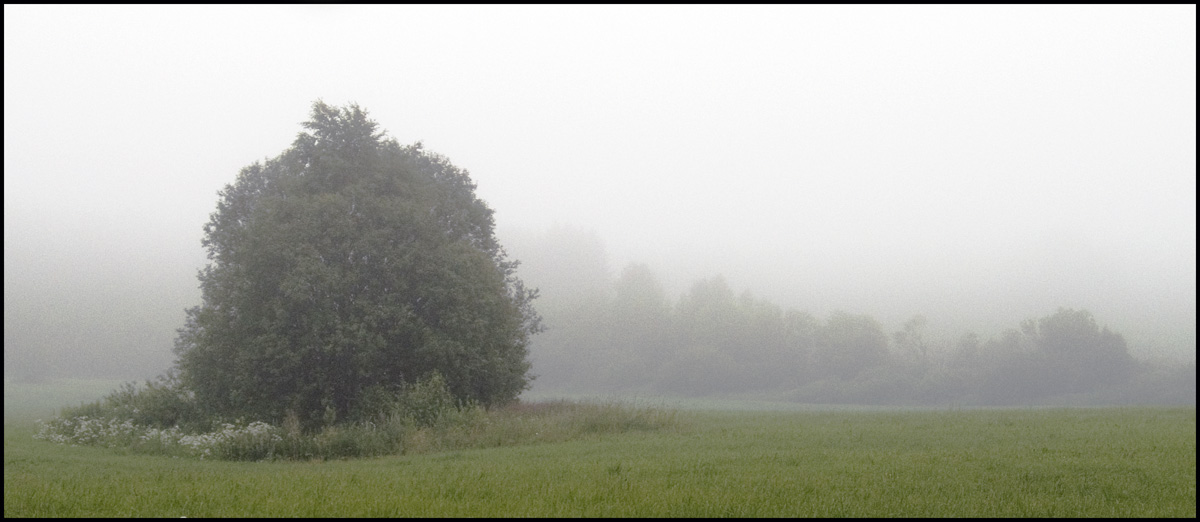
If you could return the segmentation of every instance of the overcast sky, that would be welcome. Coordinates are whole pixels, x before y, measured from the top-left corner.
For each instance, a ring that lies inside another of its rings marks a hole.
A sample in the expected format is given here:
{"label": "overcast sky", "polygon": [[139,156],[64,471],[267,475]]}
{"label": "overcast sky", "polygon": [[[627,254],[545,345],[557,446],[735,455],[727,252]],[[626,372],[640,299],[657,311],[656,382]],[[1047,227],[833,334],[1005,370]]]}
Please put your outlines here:
{"label": "overcast sky", "polygon": [[912,312],[970,322],[998,314],[1003,321],[1050,314],[1059,306],[1086,308],[1145,347],[1159,343],[1178,353],[1181,344],[1154,338],[1157,327],[1192,335],[1181,350],[1194,359],[1196,235],[1196,6],[1130,6],[75,6],[4,5],[4,253],[6,366],[35,352],[77,362],[108,353],[170,363],[170,346],[187,306],[198,304],[195,273],[205,262],[200,236],[220,190],[242,167],[282,152],[297,135],[315,99],[340,106],[355,101],[401,143],[419,141],[469,171],[502,230],[543,230],[557,224],[595,232],[604,241],[614,267],[645,261],[674,285],[722,273],[735,288],[822,316],[834,308],[879,315],[887,322]]}

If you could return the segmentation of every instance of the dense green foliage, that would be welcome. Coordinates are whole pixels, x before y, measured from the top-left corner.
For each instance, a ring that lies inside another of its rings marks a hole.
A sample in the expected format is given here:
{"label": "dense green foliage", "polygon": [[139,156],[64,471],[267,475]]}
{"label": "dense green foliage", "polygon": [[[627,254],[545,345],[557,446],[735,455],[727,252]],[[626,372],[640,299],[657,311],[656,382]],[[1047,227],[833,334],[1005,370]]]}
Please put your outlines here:
{"label": "dense green foliage", "polygon": [[176,342],[180,382],[209,416],[244,417],[278,423],[291,412],[310,430],[352,416],[360,398],[422,379],[437,371],[443,375],[454,397],[490,406],[513,400],[529,384],[528,337],[539,330],[537,315],[530,305],[537,292],[525,288],[494,236],[493,211],[475,195],[468,173],[418,144],[404,147],[388,139],[357,105],[339,109],[318,102],[293,145],[277,157],[243,168],[234,184],[226,186],[204,231],[210,264],[199,274],[203,302],[190,310]]}
{"label": "dense green foliage", "polygon": [[363,460],[312,462],[228,462],[122,454],[103,448],[54,445],[32,439],[32,426],[5,424],[5,517],[293,517],[591,516],[752,517],[1196,517],[1195,408],[1089,408],[1085,409],[986,409],[947,411],[680,411],[684,429],[616,433],[567,439],[539,439],[573,413],[508,409],[506,437],[475,446],[430,447],[401,456]]}

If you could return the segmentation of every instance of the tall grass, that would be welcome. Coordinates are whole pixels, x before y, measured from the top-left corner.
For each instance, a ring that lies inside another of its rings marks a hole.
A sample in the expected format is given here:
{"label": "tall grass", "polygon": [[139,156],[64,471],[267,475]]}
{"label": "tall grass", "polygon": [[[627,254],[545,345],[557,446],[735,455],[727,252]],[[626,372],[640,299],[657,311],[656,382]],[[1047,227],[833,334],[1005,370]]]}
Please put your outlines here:
{"label": "tall grass", "polygon": [[459,410],[457,415],[447,421],[411,431],[405,441],[405,454],[419,454],[461,449],[482,448],[538,443],[560,442],[586,438],[590,436],[635,431],[677,430],[684,428],[675,411],[652,406],[631,404],[614,401],[588,402],[557,400],[555,401],[519,403],[486,414],[480,409]]}

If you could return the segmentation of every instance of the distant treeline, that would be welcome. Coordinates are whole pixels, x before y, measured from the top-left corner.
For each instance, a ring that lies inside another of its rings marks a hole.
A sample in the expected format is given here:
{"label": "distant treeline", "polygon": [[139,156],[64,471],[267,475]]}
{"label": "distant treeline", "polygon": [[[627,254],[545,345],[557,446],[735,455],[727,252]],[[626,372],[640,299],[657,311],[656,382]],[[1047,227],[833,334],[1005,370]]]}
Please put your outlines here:
{"label": "distant treeline", "polygon": [[782,308],[746,293],[736,294],[720,276],[697,281],[675,302],[671,303],[653,270],[637,263],[626,268],[609,288],[593,288],[537,303],[548,329],[534,339],[531,349],[536,389],[581,392],[629,392],[683,395],[763,393],[800,402],[917,405],[1137,404],[1195,404],[1195,363],[1168,365],[1139,361],[1131,357],[1124,336],[1099,325],[1088,311],[1063,308],[1047,316],[1022,322],[993,339],[968,333],[955,340],[931,339],[924,316],[914,316],[898,332],[888,332],[870,315],[836,312],[822,320],[806,312]]}

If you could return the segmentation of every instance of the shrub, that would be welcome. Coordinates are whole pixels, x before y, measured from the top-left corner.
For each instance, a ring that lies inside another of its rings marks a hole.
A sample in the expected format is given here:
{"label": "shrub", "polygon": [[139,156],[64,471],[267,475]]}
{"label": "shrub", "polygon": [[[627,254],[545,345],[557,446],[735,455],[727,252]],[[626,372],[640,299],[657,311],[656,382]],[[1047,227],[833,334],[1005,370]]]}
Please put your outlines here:
{"label": "shrub", "polygon": [[441,418],[456,411],[456,402],[445,380],[439,372],[434,371],[430,377],[407,386],[397,402],[400,414],[414,426],[432,426],[438,423]]}
{"label": "shrub", "polygon": [[[61,416],[41,424],[35,438],[58,443],[121,448],[137,453],[244,461],[283,459],[294,460],[371,457],[390,454],[417,453],[529,443],[563,441],[590,435],[675,427],[674,412],[648,407],[627,406],[616,402],[588,404],[559,401],[544,403],[516,403],[489,411],[476,402],[456,403],[439,373],[390,394],[381,389],[373,391],[375,403],[358,409],[361,420],[346,421],[306,433],[299,416],[289,410],[280,427],[263,422],[222,422],[218,419],[203,419],[188,397],[165,383],[148,383],[145,389],[129,384],[100,401],[64,409]],[[165,427],[166,421],[189,419],[188,430],[177,424]],[[214,430],[197,429],[206,425],[219,427]]]}
{"label": "shrub", "polygon": [[154,381],[146,381],[143,388],[132,382],[123,383],[118,389],[100,400],[74,407],[67,407],[62,410],[61,417],[66,418],[87,417],[93,419],[100,418],[126,420],[138,425],[159,428],[166,428],[174,426],[183,426],[189,431],[203,432],[221,424],[205,417],[191,395],[185,391],[173,377],[169,375]]}

